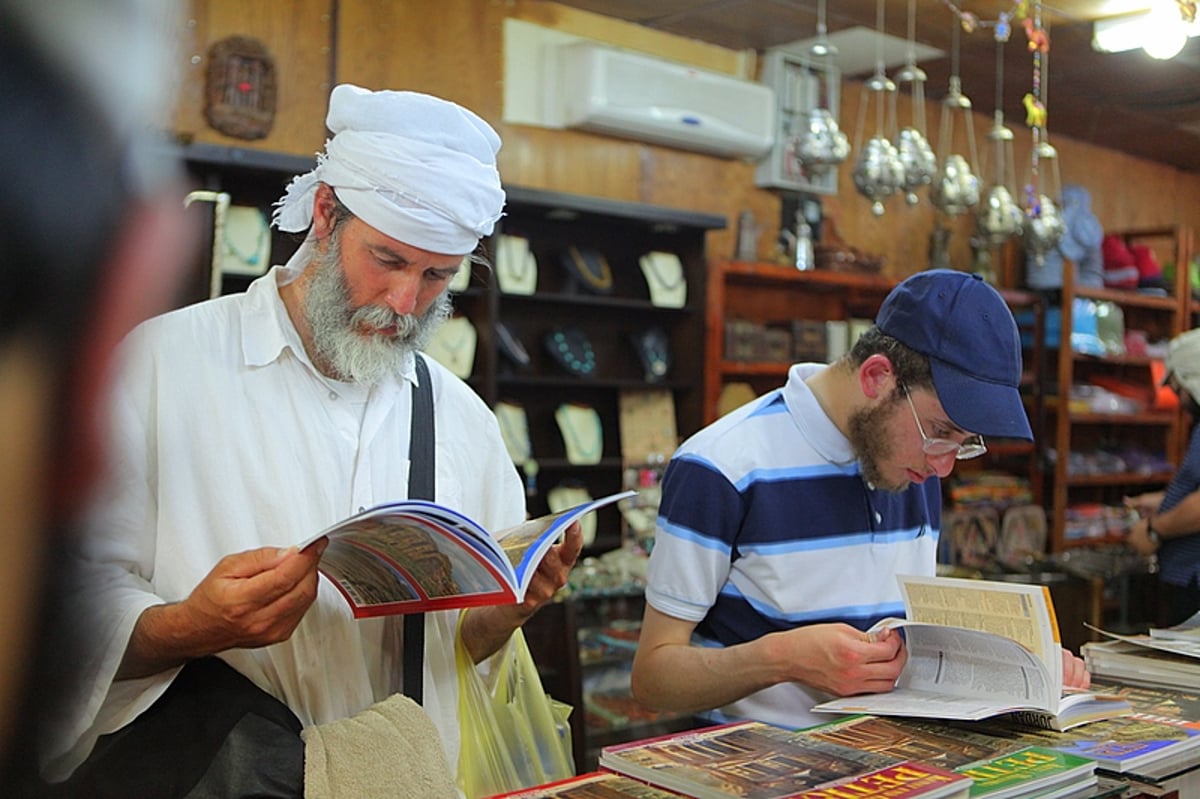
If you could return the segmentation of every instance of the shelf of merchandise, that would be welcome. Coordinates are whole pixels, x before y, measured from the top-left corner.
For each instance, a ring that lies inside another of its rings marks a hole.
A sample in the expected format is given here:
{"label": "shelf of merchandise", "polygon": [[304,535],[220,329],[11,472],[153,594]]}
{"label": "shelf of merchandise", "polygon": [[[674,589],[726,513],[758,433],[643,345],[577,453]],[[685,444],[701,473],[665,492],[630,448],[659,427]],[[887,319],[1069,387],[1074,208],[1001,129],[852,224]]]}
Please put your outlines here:
{"label": "shelf of merchandise", "polygon": [[[1046,390],[1046,448],[1052,447],[1056,455],[1046,467],[1050,551],[1055,552],[1117,540],[1108,535],[1103,541],[1092,538],[1068,539],[1066,535],[1067,509],[1077,503],[1094,503],[1120,507],[1122,495],[1161,489],[1170,479],[1172,470],[1132,471],[1109,474],[1073,474],[1069,472],[1070,452],[1086,452],[1102,445],[1111,447],[1134,442],[1162,453],[1168,463],[1178,466],[1184,450],[1186,429],[1180,411],[1150,409],[1132,413],[1093,412],[1074,406],[1065,399],[1072,386],[1102,375],[1145,387],[1148,394],[1152,388],[1151,367],[1155,358],[1139,355],[1094,356],[1075,352],[1070,343],[1075,299],[1114,303],[1122,312],[1125,330],[1144,330],[1151,342],[1164,342],[1186,329],[1193,304],[1187,282],[1187,268],[1177,269],[1166,296],[1103,287],[1076,285],[1074,268],[1065,268],[1061,293],[1061,346],[1052,351],[1058,363],[1047,374],[1055,384]],[[1161,259],[1187,265],[1192,253],[1192,232],[1184,226],[1177,225],[1117,232],[1130,241],[1150,242]]]}
{"label": "shelf of merchandise", "polygon": [[[653,389],[671,392],[677,436],[686,437],[702,426],[707,260],[705,250],[706,232],[726,226],[723,217],[656,206],[509,186],[505,214],[485,248],[494,263],[501,234],[526,238],[536,261],[536,285],[530,294],[502,292],[495,268],[474,267],[467,288],[455,296],[456,311],[470,319],[479,336],[470,383],[490,406],[503,402],[519,404],[526,414],[533,457],[539,466],[528,502],[530,514],[548,513],[547,493],[559,483],[582,485],[593,498],[621,491],[629,465],[622,450],[620,399],[622,392]],[[576,593],[543,607],[524,627],[547,692],[575,708],[570,719],[577,768],[594,768],[598,747],[689,726],[692,720],[631,715],[626,721],[601,721],[586,708],[596,702],[589,688],[600,672],[628,670],[631,656],[591,663],[580,658],[580,633],[604,623],[640,624],[642,608],[641,590],[594,594]],[[597,411],[603,428],[603,453],[596,464],[571,463],[554,412],[563,403],[586,405]],[[639,260],[649,252],[670,252],[679,257],[687,290],[683,308],[654,305]],[[571,375],[551,357],[544,340],[550,329],[571,325],[583,331],[595,349],[595,372],[585,376]],[[572,283],[561,261],[569,247],[594,249],[603,255],[613,274],[609,293],[591,293]],[[651,327],[662,328],[669,342],[670,365],[666,375],[649,382],[630,341],[632,336]],[[624,531],[619,509],[615,505],[596,512],[595,539],[582,556],[598,556],[623,545]],[[506,356],[496,329],[502,323],[526,351],[530,363],[522,367]]]}
{"label": "shelf of merchandise", "polygon": [[724,260],[714,262],[708,276],[708,307],[706,327],[707,355],[704,373],[704,415],[707,423],[717,418],[720,393],[727,382],[738,381],[748,382],[757,394],[783,384],[792,361],[754,362],[731,360],[726,357],[724,340],[726,320],[741,319],[766,324],[789,323],[793,320],[848,320],[852,318],[873,318],[880,304],[896,282],[885,276],[820,270],[802,271],[778,264]]}

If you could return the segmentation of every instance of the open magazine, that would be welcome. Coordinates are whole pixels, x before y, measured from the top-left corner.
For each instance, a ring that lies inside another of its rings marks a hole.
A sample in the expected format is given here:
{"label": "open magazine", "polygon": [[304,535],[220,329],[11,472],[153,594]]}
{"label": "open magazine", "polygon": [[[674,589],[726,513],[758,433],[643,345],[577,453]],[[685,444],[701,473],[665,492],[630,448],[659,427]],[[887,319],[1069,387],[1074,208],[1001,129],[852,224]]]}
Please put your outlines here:
{"label": "open magazine", "polygon": [[603,497],[496,532],[494,536],[473,520],[450,508],[426,500],[404,500],[377,506],[337,523],[298,545],[303,549],[325,536],[330,539],[317,568],[342,592],[357,618],[521,602],[541,559],[571,523],[596,510],[637,493],[631,490]]}
{"label": "open magazine", "polygon": [[907,620],[884,619],[872,629],[898,628],[905,636],[909,660],[891,692],[846,697],[816,705],[816,711],[974,720],[1004,715],[1021,724],[1062,731],[1087,722],[1131,713],[1129,703],[1119,698],[1063,688],[1060,638],[1048,587],[970,579],[900,576]]}

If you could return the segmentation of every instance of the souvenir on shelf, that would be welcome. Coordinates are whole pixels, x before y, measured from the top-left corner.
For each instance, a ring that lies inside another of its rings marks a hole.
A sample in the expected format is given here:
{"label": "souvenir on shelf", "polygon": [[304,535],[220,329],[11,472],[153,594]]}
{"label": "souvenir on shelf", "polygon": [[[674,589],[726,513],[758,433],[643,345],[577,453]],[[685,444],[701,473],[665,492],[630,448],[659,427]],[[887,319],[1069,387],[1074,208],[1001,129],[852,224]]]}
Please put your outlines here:
{"label": "souvenir on shelf", "polygon": [[270,267],[271,233],[267,218],[258,207],[233,205],[225,211],[217,253],[218,266],[220,273],[253,277],[261,276]]}
{"label": "souvenir on shelf", "polygon": [[630,339],[643,369],[645,382],[654,383],[664,380],[669,370],[671,362],[669,347],[669,341],[666,331],[656,326],[631,335]]}
{"label": "souvenir on shelf", "polygon": [[619,395],[621,457],[627,463],[640,463],[661,464],[667,461],[678,446],[678,438],[673,395],[669,390],[661,389],[646,390],[622,390]]}
{"label": "souvenir on shelf", "polygon": [[580,290],[593,294],[606,295],[611,292],[613,284],[613,275],[611,267],[605,256],[595,249],[570,245],[561,255],[561,263],[566,276],[568,294]]}
{"label": "souvenir on shelf", "polygon": [[559,405],[555,412],[555,418],[564,442],[566,457],[569,463],[579,465],[597,464],[603,456],[603,428],[601,419],[597,411],[589,405],[574,403],[564,403]]}
{"label": "souvenir on shelf", "polygon": [[641,256],[639,264],[647,284],[652,304],[658,307],[673,308],[681,308],[685,306],[687,297],[687,285],[682,263],[677,255],[673,253],[654,251]]}
{"label": "souvenir on shelf", "polygon": [[530,247],[529,241],[522,237],[504,234],[499,236],[496,242],[495,261],[496,278],[501,292],[509,294],[530,295],[536,290],[538,275],[538,267],[536,258]]}
{"label": "souvenir on shelf", "polygon": [[596,356],[591,342],[583,331],[573,326],[554,327],[544,335],[544,345],[553,359],[570,374],[581,377],[588,377],[593,375],[596,369]]}
{"label": "souvenir on shelf", "polygon": [[436,329],[424,351],[462,380],[469,378],[473,372],[477,337],[477,333],[471,321],[465,315],[448,319]]}

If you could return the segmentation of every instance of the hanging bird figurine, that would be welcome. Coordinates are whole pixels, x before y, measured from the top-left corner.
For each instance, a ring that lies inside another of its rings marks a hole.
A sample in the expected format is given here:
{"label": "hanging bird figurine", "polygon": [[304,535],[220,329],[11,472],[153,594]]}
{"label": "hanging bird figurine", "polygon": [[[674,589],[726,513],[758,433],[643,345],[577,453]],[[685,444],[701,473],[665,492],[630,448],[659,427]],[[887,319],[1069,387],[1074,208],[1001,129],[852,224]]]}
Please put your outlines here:
{"label": "hanging bird figurine", "polygon": [[1026,93],[1023,98],[1023,103],[1026,110],[1026,124],[1030,127],[1044,128],[1046,124],[1047,114],[1045,107],[1040,101],[1036,99],[1032,93]]}

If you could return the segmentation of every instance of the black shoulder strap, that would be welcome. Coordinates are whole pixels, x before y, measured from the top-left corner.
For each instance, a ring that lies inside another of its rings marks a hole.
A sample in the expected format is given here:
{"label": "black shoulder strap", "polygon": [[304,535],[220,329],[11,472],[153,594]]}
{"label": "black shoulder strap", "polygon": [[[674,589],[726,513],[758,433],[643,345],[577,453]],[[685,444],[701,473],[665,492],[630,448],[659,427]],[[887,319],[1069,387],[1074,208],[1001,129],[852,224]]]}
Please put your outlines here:
{"label": "black shoulder strap", "polygon": [[[435,479],[434,418],[431,380],[428,366],[420,353],[415,355],[417,383],[413,388],[413,403],[411,421],[408,498],[434,500]],[[405,616],[403,631],[403,693],[418,704],[422,703],[423,687],[424,635],[424,613],[413,613]]]}

